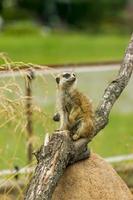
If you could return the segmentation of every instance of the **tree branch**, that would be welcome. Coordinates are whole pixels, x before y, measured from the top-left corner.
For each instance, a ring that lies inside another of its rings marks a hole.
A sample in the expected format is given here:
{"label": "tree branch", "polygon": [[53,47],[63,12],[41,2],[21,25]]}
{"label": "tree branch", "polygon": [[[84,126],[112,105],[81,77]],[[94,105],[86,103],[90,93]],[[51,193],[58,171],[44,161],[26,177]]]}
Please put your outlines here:
{"label": "tree branch", "polygon": [[103,128],[107,125],[108,121],[109,114],[115,102],[118,98],[124,89],[127,85],[132,73],[133,69],[133,34],[132,37],[126,52],[124,60],[119,71],[117,76],[115,80],[112,81],[106,89],[103,96],[101,101],[95,113],[95,129],[93,138],[102,128]]}
{"label": "tree branch", "polygon": [[59,133],[54,133],[51,137],[47,145],[47,146],[42,145],[42,146],[36,155],[38,162],[34,175],[29,185],[25,196],[25,200],[50,200],[53,192],[59,179],[63,173],[63,172],[68,165],[73,163],[79,160],[89,157],[89,152],[87,149],[87,145],[93,138],[102,129],[107,125],[110,111],[111,111],[112,107],[126,86],[131,76],[133,69],[133,34],[128,47],[126,53],[123,63],[115,80],[112,81],[106,89],[99,105],[95,113],[95,128],[90,138],[86,139],[80,139],[74,143],[70,138],[68,133],[64,131]]}

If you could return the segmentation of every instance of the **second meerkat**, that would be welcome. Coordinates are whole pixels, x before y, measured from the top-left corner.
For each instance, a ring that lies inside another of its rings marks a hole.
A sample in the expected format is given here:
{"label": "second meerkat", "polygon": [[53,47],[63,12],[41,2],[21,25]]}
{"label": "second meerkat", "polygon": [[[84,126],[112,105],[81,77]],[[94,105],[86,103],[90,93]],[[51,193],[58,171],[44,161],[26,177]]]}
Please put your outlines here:
{"label": "second meerkat", "polygon": [[73,140],[77,140],[82,137],[89,137],[93,130],[94,125],[93,124],[93,113],[92,104],[90,100],[83,94],[77,90],[76,86],[77,80],[75,73],[65,72],[60,74],[56,77],[57,87],[57,109],[58,113],[52,118],[56,121],[60,121],[60,130],[69,130],[72,134],[72,138]]}

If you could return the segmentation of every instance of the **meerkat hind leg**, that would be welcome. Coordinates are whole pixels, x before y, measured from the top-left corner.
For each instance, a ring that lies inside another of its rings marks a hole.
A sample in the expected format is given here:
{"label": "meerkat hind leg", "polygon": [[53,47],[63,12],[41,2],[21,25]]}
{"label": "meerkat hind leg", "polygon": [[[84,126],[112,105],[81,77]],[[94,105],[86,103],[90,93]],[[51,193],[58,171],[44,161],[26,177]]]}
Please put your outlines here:
{"label": "meerkat hind leg", "polygon": [[60,120],[60,114],[59,113],[55,113],[53,117],[53,120],[57,122],[61,121]]}
{"label": "meerkat hind leg", "polygon": [[81,123],[81,125],[74,135],[72,137],[73,140],[78,140],[78,139],[83,137],[87,137],[86,130],[87,130],[86,123]]}

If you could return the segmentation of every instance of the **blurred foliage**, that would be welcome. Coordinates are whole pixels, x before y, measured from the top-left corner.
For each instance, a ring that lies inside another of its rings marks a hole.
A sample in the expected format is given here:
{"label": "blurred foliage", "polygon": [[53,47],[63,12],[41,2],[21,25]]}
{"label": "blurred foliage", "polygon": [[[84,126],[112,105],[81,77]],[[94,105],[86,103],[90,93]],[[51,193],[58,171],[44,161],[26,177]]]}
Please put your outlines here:
{"label": "blurred foliage", "polygon": [[32,0],[19,0],[18,3],[19,6],[30,10],[33,10],[38,13],[39,12],[41,17],[44,17],[44,21],[46,19],[46,15],[47,13],[47,18],[52,16],[52,14],[54,18],[56,14],[57,15],[61,18],[60,19],[71,25],[82,26],[82,24],[87,24],[93,26],[98,25],[105,20],[111,19],[111,20],[115,19],[119,20],[120,12],[124,9],[126,4],[126,0],[120,0],[114,1],[116,0],[112,0],[104,1],[106,0],[92,1],[91,0],[85,1],[78,0],[64,1],[47,0],[43,1],[39,0],[40,1]]}
{"label": "blurred foliage", "polygon": [[[101,24],[112,24],[118,27],[118,25],[124,27],[128,28],[128,30],[132,30],[133,26],[132,24],[133,18],[131,14],[133,10],[133,5],[130,0],[100,0],[96,1],[88,0],[12,0],[6,1],[8,0],[2,0],[0,4],[0,11],[2,15],[5,20],[13,20],[25,18],[33,18],[48,26],[53,27],[67,27],[86,28],[90,30],[97,31],[101,31]],[[130,25],[129,23],[130,20]]]}
{"label": "blurred foliage", "polygon": [[95,26],[99,27],[99,26],[101,23],[110,19],[112,20],[118,18],[118,16],[121,10],[124,8],[125,4],[125,0],[112,1],[110,0],[106,1],[104,0],[100,0],[98,1],[83,1],[77,2],[79,3],[73,2],[71,3],[66,5],[66,3],[58,3],[59,8],[59,12],[61,12],[61,16],[66,15],[65,17],[67,21],[71,24],[77,25],[78,26],[82,26],[83,23],[87,24],[91,26]]}
{"label": "blurred foliage", "polygon": [[16,20],[14,19],[19,20],[24,19],[22,20],[29,18],[29,14],[28,11],[27,11],[24,9],[17,8],[13,7],[11,7],[3,9],[2,14],[2,18],[3,16],[4,20],[8,21],[8,20],[12,21],[10,20]]}
{"label": "blurred foliage", "polygon": [[18,36],[22,35],[24,35],[22,36],[30,34],[34,35],[34,34],[36,35],[40,33],[40,31],[37,24],[30,21],[19,21],[11,24],[7,24],[4,28],[4,34],[9,35],[20,35]]}

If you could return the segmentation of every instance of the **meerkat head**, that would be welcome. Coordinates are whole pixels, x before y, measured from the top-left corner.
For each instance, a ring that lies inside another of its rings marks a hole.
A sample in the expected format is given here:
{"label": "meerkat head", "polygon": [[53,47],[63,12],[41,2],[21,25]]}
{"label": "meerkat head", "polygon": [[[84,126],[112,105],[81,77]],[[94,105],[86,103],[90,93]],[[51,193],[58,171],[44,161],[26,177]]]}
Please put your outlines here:
{"label": "meerkat head", "polygon": [[69,90],[71,88],[75,87],[75,86],[77,79],[75,73],[69,72],[62,72],[64,73],[60,73],[56,78],[56,81],[58,88],[63,89],[68,89]]}

